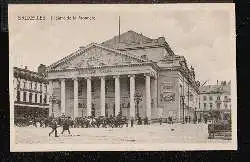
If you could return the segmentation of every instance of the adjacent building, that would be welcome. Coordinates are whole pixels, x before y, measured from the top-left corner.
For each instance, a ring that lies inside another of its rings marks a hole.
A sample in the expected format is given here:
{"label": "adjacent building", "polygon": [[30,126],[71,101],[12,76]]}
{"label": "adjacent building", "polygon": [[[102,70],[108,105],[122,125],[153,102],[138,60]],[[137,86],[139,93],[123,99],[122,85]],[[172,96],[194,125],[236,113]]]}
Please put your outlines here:
{"label": "adjacent building", "polygon": [[45,73],[46,68],[45,65],[40,65],[38,69],[38,72],[34,72],[27,69],[27,67],[23,68],[14,67],[14,75],[13,79],[14,91],[14,116],[15,118],[22,117],[28,117],[26,116],[34,117],[38,117],[42,116],[47,117],[49,114],[49,103],[47,89],[48,85]]}
{"label": "adjacent building", "polygon": [[220,85],[219,83],[218,80],[216,85],[212,85],[202,86],[200,88],[200,106],[202,113],[203,111],[203,116],[207,116],[208,112],[212,111],[216,111],[220,114],[219,119],[220,120],[228,120],[231,115],[231,82],[221,81]]}
{"label": "adjacent building", "polygon": [[177,122],[182,122],[185,116],[189,116],[193,119],[199,107],[199,82],[196,81],[194,67],[188,67],[185,58],[174,53],[166,41],[164,37],[153,39],[133,31],[129,31],[117,36],[100,44],[92,43],[85,47],[81,47],[73,53],[47,67],[47,77],[49,85],[47,94],[57,102],[50,102],[50,115],[59,116],[64,114],[73,118],[81,116],[105,116],[116,115],[120,113],[125,116],[134,118],[139,117],[147,117],[151,120],[161,117],[166,118],[170,116]]}

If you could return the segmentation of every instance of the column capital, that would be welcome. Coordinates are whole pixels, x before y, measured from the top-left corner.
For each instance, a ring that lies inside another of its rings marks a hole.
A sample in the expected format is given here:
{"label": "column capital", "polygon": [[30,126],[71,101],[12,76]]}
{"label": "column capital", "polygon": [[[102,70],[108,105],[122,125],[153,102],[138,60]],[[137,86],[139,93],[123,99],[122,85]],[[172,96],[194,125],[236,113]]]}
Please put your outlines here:
{"label": "column capital", "polygon": [[86,78],[84,79],[91,80],[91,76],[88,76],[83,78]]}
{"label": "column capital", "polygon": [[64,78],[60,78],[59,81],[65,81],[67,79]]}
{"label": "column capital", "polygon": [[120,78],[120,75],[114,75],[113,78]]}
{"label": "column capital", "polygon": [[78,77],[73,77],[72,80],[74,80],[78,81]]}
{"label": "column capital", "polygon": [[129,74],[128,77],[135,77],[135,74]]}
{"label": "column capital", "polygon": [[101,79],[105,79],[105,76],[100,76],[97,78]]}
{"label": "column capital", "polygon": [[150,73],[144,73],[144,76],[150,76],[151,78],[152,74]]}

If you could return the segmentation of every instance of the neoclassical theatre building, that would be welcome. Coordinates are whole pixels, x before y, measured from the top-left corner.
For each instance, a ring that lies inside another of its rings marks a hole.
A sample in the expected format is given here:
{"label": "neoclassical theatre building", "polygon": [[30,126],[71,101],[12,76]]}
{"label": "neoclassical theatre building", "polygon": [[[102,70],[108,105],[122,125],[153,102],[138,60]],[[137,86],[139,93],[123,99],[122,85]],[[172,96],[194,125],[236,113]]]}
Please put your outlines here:
{"label": "neoclassical theatre building", "polygon": [[160,37],[156,39],[152,39],[133,31],[129,31],[99,44],[92,43],[85,47],[81,47],[73,53],[47,67],[47,74],[49,85],[48,92],[51,99],[49,113],[58,116],[64,114],[73,118],[84,116],[105,116],[116,115],[121,112],[123,116],[132,117],[143,117],[147,116],[150,119],[155,119],[161,117],[165,118],[171,116],[178,122],[183,120],[183,116],[187,116],[194,117],[195,111],[199,109],[199,98],[198,94],[199,84],[195,79],[195,73],[193,68],[188,68],[185,58],[174,54],[164,37]]}

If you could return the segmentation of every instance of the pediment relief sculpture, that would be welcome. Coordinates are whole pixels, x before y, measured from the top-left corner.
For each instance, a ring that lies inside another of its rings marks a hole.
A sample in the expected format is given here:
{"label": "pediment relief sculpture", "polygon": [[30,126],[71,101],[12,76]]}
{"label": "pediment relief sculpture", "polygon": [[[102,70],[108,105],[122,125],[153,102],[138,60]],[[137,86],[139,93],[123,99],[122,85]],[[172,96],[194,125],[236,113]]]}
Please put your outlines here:
{"label": "pediment relief sculpture", "polygon": [[140,60],[140,57],[139,59],[135,56],[131,56],[114,51],[106,49],[101,49],[101,47],[95,46],[94,46],[83,52],[78,56],[73,57],[70,59],[63,61],[65,62],[60,63],[54,67],[54,69],[61,70],[69,68],[84,68],[96,66],[113,65],[117,65],[134,63],[138,63],[143,62],[143,59]]}

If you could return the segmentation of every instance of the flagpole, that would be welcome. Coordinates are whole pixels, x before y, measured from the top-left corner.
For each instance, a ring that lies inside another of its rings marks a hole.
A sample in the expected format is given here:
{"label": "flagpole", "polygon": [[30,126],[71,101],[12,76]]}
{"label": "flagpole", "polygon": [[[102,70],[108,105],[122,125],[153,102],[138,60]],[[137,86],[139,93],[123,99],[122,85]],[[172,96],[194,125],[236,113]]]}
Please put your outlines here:
{"label": "flagpole", "polygon": [[119,44],[120,42],[120,15],[119,17]]}

